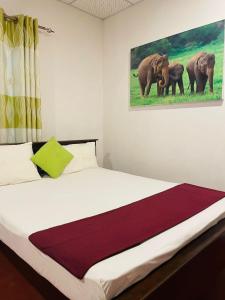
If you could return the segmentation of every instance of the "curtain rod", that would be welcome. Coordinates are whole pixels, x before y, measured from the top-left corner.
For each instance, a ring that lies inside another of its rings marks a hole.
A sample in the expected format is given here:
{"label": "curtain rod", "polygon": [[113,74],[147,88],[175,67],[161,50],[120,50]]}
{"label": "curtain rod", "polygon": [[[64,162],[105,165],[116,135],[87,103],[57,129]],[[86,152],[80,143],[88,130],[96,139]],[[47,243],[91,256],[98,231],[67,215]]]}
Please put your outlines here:
{"label": "curtain rod", "polygon": [[[54,33],[56,32],[51,29],[51,28],[39,25],[39,27],[38,25],[39,29],[46,31],[49,33]],[[5,19],[13,21],[17,21],[19,19],[15,16],[8,16],[8,15],[4,13],[4,17]]]}

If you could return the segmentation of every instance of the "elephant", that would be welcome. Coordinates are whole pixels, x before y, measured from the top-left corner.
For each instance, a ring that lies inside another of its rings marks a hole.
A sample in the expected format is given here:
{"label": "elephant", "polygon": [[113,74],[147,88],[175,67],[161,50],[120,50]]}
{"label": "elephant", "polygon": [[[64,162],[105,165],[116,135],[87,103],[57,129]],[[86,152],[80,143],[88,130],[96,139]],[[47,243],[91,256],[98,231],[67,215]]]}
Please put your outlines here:
{"label": "elephant", "polygon": [[160,91],[161,89],[166,87],[169,81],[169,67],[168,69],[169,64],[167,55],[160,55],[156,53],[145,58],[140,62],[138,69],[138,78],[139,80],[141,97],[146,96],[148,96],[150,92],[152,83],[157,83],[157,94],[160,95]]}
{"label": "elephant", "polygon": [[213,79],[214,73],[215,59],[215,55],[211,53],[201,52],[198,53],[192,57],[188,64],[186,68],[189,76],[190,85],[191,89],[191,93],[194,93],[194,84],[196,80],[196,93],[202,93],[205,91],[205,87],[208,79],[209,83],[210,92],[213,93]]}
{"label": "elephant", "polygon": [[184,92],[183,77],[184,67],[182,64],[178,63],[171,63],[173,64],[169,64],[169,82],[166,87],[166,95],[169,95],[169,90],[171,85],[172,87],[172,95],[176,95],[176,85],[178,84],[181,96],[182,94],[183,96]]}

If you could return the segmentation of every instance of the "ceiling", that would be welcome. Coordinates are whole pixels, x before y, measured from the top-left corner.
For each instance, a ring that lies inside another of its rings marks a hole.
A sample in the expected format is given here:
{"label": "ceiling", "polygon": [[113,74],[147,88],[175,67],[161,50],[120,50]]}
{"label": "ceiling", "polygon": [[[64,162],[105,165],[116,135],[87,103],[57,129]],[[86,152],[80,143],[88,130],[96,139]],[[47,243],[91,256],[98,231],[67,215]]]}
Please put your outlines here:
{"label": "ceiling", "polygon": [[134,5],[137,3],[143,1],[141,0],[58,0],[72,7],[70,8],[76,8],[101,19],[105,19],[120,12],[121,11]]}

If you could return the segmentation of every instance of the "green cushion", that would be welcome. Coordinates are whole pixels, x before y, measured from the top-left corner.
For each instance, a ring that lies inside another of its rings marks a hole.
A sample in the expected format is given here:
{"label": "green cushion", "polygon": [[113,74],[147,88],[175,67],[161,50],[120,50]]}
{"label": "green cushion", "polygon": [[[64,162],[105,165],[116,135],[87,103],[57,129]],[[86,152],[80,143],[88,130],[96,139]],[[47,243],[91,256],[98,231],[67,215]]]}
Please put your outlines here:
{"label": "green cushion", "polygon": [[42,169],[50,176],[53,178],[57,178],[61,175],[65,168],[73,158],[73,155],[62,146],[58,143],[54,137],[53,137],[37,151],[35,155],[33,155],[31,159],[33,163],[40,167]]}

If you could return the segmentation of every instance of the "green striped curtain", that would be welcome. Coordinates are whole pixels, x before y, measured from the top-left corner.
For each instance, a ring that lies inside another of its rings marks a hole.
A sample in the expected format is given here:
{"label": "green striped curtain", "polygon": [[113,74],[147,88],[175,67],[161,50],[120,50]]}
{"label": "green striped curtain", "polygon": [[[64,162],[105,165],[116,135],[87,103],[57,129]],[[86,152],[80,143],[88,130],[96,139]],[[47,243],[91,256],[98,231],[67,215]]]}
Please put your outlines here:
{"label": "green striped curtain", "polygon": [[18,16],[18,22],[4,20],[4,12],[0,7],[0,143],[16,143],[33,141],[37,141],[41,139],[41,105],[39,79],[38,54],[38,21],[26,16]]}

